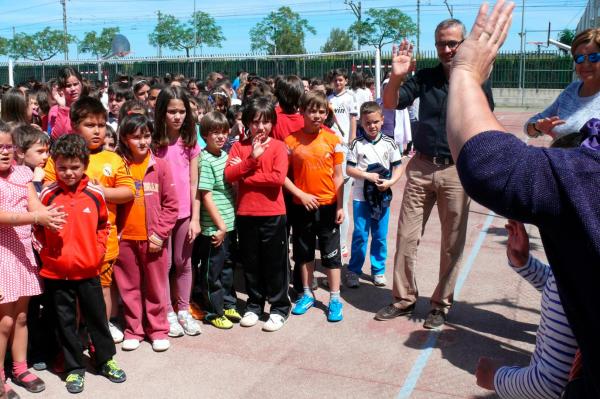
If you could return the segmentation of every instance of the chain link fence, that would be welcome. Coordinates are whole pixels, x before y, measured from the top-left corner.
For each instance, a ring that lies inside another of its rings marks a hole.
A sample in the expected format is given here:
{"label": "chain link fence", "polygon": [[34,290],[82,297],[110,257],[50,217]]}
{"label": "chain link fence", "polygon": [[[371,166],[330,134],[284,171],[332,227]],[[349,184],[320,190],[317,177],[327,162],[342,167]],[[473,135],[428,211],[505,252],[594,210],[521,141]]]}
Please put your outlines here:
{"label": "chain link fence", "polygon": [[[114,81],[118,73],[132,75],[141,74],[145,76],[163,76],[168,73],[203,79],[209,72],[218,71],[234,77],[239,70],[254,72],[260,76],[273,76],[279,74],[292,74],[309,78],[324,78],[332,68],[345,68],[349,71],[361,70],[372,76],[375,76],[375,53],[371,51],[320,54],[308,54],[288,56],[239,55],[187,58],[125,58],[99,62],[91,60],[77,61],[14,62],[13,73],[15,83],[33,79],[44,81],[57,76],[62,67],[69,65],[79,70],[86,79],[98,79],[98,70],[108,75],[110,81]],[[559,51],[523,53],[525,64],[523,88],[563,89],[573,80],[573,61],[567,54]],[[521,52],[503,52],[497,57],[491,78],[495,88],[519,88],[519,65]],[[417,60],[417,68],[431,67],[438,63],[436,52],[421,52]],[[383,52],[382,57],[382,77],[391,69],[391,52]],[[0,63],[0,84],[7,84],[9,80],[8,62]]]}

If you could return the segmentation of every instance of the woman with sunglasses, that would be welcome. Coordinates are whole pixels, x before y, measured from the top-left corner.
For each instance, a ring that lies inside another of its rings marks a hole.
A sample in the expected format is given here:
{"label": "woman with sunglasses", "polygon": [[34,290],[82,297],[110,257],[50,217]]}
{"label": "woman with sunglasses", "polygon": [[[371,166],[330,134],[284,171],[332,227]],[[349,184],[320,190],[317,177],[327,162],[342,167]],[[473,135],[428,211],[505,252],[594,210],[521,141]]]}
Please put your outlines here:
{"label": "woman with sunglasses", "polygon": [[571,51],[575,64],[575,70],[579,79],[569,85],[547,109],[529,119],[525,125],[525,133],[531,137],[535,137],[545,134],[555,137],[578,131],[591,117],[597,117],[600,113],[600,28],[592,28],[581,32],[575,38],[571,47]]}

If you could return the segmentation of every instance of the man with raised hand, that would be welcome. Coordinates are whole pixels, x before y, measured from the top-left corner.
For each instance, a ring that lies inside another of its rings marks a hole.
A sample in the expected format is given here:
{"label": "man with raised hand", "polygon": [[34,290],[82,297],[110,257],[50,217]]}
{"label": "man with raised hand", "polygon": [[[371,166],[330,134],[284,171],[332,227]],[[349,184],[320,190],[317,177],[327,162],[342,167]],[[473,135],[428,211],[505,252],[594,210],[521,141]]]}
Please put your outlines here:
{"label": "man with raised hand", "polygon": [[[406,169],[407,182],[405,188],[400,213],[394,263],[393,302],[376,313],[375,320],[387,320],[412,313],[418,297],[418,291],[415,271],[418,245],[431,211],[436,201],[441,224],[441,240],[439,280],[431,298],[431,309],[423,325],[427,329],[439,328],[445,323],[448,311],[453,301],[454,290],[465,243],[470,200],[461,186],[447,141],[446,125],[448,82],[452,72],[452,61],[465,36],[465,27],[458,19],[448,19],[439,23],[435,31],[435,45],[440,63],[436,67],[420,69],[413,77],[407,78],[414,66],[411,44],[404,40],[399,47],[393,49],[392,74],[383,94],[384,108],[406,109],[419,97],[419,126],[412,136],[416,154],[409,162]],[[489,106],[493,108],[491,85],[487,82],[483,86]]]}

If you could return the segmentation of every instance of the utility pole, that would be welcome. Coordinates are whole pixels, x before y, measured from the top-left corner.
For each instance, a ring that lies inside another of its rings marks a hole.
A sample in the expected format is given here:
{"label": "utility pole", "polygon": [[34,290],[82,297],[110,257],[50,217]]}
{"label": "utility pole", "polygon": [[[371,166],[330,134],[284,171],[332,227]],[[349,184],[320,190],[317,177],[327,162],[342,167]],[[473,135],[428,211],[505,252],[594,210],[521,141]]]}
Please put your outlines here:
{"label": "utility pole", "polygon": [[[161,57],[162,55],[162,51],[161,46],[159,41],[158,46],[158,57]],[[161,12],[159,9],[157,12],[158,22],[159,25],[161,22]]]}
{"label": "utility pole", "polygon": [[445,4],[448,10],[450,17],[450,18],[454,18],[453,15],[453,6],[451,6],[449,5],[447,0],[444,0],[444,4]]}
{"label": "utility pole", "polygon": [[417,25],[416,44],[416,54],[417,58],[419,56],[420,46],[420,0],[417,0]]}
{"label": "utility pole", "polygon": [[192,23],[194,31],[194,37],[193,58],[194,56],[193,65],[193,69],[194,77],[198,76],[197,75],[196,58],[195,60],[196,54],[196,49],[198,41],[197,38],[197,32],[198,28],[196,24],[196,0],[194,0],[193,5]]}
{"label": "utility pole", "polygon": [[525,32],[524,28],[525,20],[525,0],[522,0],[522,10],[521,27],[520,36],[521,40],[520,47],[520,56],[519,79],[519,86],[521,97],[521,107],[524,102],[524,68],[525,70],[524,62],[525,40]]}
{"label": "utility pole", "polygon": [[[344,4],[349,6],[357,18],[358,23],[360,24],[362,20],[362,7],[361,2],[360,0],[356,3],[352,0],[344,0]],[[357,39],[357,49],[360,50],[361,48],[360,40],[360,36],[358,36]]]}
{"label": "utility pole", "polygon": [[196,49],[198,40],[197,39],[197,29],[195,17],[196,13],[196,0],[194,0],[193,4],[193,8],[192,21],[194,32],[194,41],[193,56],[196,57]]}
{"label": "utility pole", "polygon": [[13,36],[12,37],[14,41],[16,34],[16,30],[15,26],[12,27],[12,32]]}
{"label": "utility pole", "polygon": [[66,4],[66,0],[60,0],[61,6],[62,4],[63,14],[63,21],[64,41],[64,54],[65,60],[69,60],[68,49],[68,42],[67,37],[68,39],[67,26],[67,19]]}
{"label": "utility pole", "polygon": [[273,41],[274,51],[274,55],[277,55],[277,30],[275,26],[271,26],[271,27],[273,31]]}

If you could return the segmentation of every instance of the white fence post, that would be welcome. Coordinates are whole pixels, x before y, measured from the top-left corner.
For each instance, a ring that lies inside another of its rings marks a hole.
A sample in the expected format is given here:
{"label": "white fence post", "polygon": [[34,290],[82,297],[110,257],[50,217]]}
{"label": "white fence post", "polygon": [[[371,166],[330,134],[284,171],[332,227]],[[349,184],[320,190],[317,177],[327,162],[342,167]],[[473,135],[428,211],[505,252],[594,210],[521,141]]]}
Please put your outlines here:
{"label": "white fence post", "polygon": [[14,67],[13,60],[9,58],[8,63],[8,75],[9,85],[14,87],[14,73],[13,69]]}
{"label": "white fence post", "polygon": [[375,53],[375,90],[376,98],[380,98],[381,96],[381,50],[380,48],[376,48]]}

